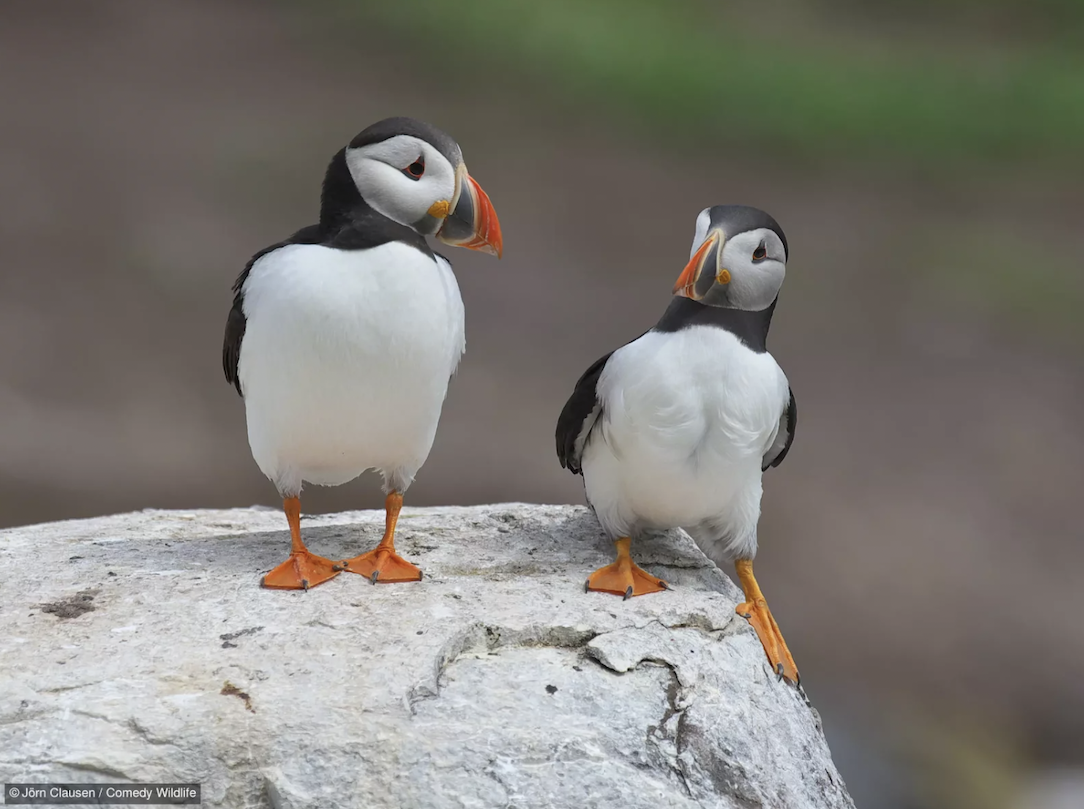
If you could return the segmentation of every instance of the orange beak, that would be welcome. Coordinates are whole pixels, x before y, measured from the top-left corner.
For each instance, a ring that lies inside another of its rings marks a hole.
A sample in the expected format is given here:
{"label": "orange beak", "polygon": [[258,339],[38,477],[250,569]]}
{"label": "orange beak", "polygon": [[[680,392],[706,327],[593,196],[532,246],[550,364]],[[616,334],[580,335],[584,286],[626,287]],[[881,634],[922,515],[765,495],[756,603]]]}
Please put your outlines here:
{"label": "orange beak", "polygon": [[468,175],[465,164],[460,164],[456,174],[456,192],[450,212],[436,235],[439,240],[447,244],[487,253],[500,257],[503,249],[499,220],[487,194],[475,180]]}
{"label": "orange beak", "polygon": [[716,280],[716,276],[725,270],[720,271],[719,266],[723,241],[723,233],[718,229],[712,229],[703,243],[692,256],[675,283],[672,294],[698,300],[704,296]]}

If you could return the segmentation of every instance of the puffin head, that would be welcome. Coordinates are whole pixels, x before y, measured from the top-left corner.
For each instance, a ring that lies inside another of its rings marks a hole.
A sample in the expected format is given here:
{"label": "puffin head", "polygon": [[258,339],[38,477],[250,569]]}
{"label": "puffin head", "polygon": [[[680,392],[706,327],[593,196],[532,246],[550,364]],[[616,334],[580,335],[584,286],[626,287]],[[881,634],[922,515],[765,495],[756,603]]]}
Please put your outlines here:
{"label": "puffin head", "polygon": [[487,194],[468,173],[459,145],[444,132],[426,123],[405,116],[383,119],[366,128],[333,158],[325,179],[321,221],[333,220],[357,205],[358,198],[380,214],[425,236],[435,236],[444,243],[501,256],[502,242],[499,220]]}
{"label": "puffin head", "polygon": [[788,250],[786,238],[780,226],[768,213],[752,207],[737,205],[717,205],[703,210],[698,216],[690,259],[674,286],[673,294],[695,300],[705,305],[749,311],[760,311],[769,307],[778,295],[784,279]]}

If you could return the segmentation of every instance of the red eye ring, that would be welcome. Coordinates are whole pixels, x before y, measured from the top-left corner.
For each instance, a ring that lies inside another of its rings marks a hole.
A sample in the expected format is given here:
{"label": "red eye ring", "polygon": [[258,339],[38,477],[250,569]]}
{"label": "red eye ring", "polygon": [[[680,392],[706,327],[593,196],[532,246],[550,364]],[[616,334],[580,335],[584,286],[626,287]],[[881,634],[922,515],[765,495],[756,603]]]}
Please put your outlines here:
{"label": "red eye ring", "polygon": [[404,174],[414,180],[418,180],[423,176],[425,169],[424,157],[420,157],[402,170]]}
{"label": "red eye ring", "polygon": [[762,260],[767,256],[765,243],[761,242],[752,255],[752,258],[757,261]]}

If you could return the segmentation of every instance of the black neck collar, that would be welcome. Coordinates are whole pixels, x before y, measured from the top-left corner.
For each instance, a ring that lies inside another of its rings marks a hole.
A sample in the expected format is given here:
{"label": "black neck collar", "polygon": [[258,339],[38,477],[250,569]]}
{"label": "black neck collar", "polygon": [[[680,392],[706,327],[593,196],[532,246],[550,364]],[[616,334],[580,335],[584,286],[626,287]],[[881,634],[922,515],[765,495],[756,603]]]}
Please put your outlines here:
{"label": "black neck collar", "polygon": [[679,331],[692,326],[705,325],[720,328],[730,332],[740,339],[748,348],[758,353],[766,352],[766,341],[777,298],[765,309],[760,311],[747,311],[727,308],[708,306],[686,297],[675,295],[670,304],[654,328],[654,331],[667,333]]}

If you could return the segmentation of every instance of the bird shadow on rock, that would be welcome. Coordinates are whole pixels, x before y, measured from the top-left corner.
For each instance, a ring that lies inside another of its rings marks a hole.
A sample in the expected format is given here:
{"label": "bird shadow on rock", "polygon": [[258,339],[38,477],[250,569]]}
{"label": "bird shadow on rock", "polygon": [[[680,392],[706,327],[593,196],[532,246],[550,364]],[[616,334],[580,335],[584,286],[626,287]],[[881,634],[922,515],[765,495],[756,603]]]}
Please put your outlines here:
{"label": "bird shadow on rock", "polygon": [[[155,537],[133,541],[120,542],[110,539],[88,542],[80,551],[79,564],[106,570],[111,575],[122,577],[126,574],[150,573],[210,573],[216,576],[232,573],[261,575],[286,559],[290,551],[290,535],[285,523],[281,530],[237,532],[198,536]],[[312,552],[334,559],[355,555],[374,546],[382,536],[383,527],[382,523],[320,526],[305,526],[304,539]]]}
{"label": "bird shadow on rock", "polygon": [[[465,577],[505,580],[523,577],[568,577],[585,581],[592,571],[614,560],[614,547],[589,508],[507,504],[476,508],[421,509],[403,512],[396,534],[396,550],[432,578]],[[238,524],[221,525],[233,529],[222,533],[186,535],[184,531],[120,542],[118,537],[102,537],[85,544],[75,562],[116,576],[176,573],[204,573],[216,578],[237,576],[258,578],[286,559],[290,550],[290,536],[284,519],[281,530],[237,531]],[[714,591],[733,597],[738,593],[730,579],[702,553],[690,537],[681,530],[648,533],[633,542],[632,552],[635,562],[675,587]],[[340,514],[310,515],[302,524],[302,536],[312,552],[330,559],[348,558],[374,548],[384,533],[383,514],[375,511],[343,524]]]}
{"label": "bird shadow on rock", "polygon": [[[732,580],[700,550],[693,539],[683,529],[649,531],[632,542],[631,552],[634,561],[649,572],[663,579],[671,586],[710,590],[736,598],[741,595]],[[584,509],[575,514],[556,520],[548,529],[556,535],[563,536],[565,544],[578,545],[577,562],[582,560],[584,579],[596,569],[613,561],[615,554],[614,542],[603,530],[591,509]]]}

